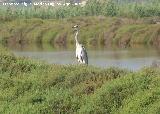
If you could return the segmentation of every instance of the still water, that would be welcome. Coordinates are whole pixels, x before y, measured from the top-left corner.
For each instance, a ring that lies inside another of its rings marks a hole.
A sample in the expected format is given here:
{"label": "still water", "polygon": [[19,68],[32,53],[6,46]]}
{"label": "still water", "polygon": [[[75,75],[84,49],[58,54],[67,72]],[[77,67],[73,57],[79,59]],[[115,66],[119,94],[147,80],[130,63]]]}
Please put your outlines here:
{"label": "still water", "polygon": [[[87,49],[89,61],[89,65],[93,65],[93,66],[105,68],[108,67],[115,67],[124,68],[135,71],[136,70],[138,70],[144,67],[152,65],[155,62],[160,61],[160,50],[157,49],[152,47],[145,47],[127,48],[123,49],[119,48],[115,48],[111,47],[113,48],[104,48],[96,49],[91,48]],[[35,59],[43,60],[51,64],[62,64],[66,65],[71,64],[78,64],[76,60],[74,47],[70,49],[62,48],[57,48],[57,49],[49,47],[50,48],[43,48],[39,46],[33,46],[35,47],[30,46],[26,46],[29,48],[19,47],[9,47],[14,53],[15,55],[20,56],[29,57]]]}

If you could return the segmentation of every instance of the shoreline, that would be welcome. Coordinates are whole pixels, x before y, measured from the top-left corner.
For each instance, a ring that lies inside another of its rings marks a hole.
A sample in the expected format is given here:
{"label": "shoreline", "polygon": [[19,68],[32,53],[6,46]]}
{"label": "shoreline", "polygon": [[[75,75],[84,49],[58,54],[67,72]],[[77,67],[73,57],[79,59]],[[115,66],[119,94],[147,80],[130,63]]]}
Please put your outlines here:
{"label": "shoreline", "polygon": [[2,42],[12,44],[16,44],[39,43],[43,44],[44,43],[48,43],[52,45],[66,46],[73,45],[74,43],[74,35],[71,26],[75,24],[79,24],[81,26],[80,31],[80,36],[79,41],[83,43],[84,45],[89,46],[103,46],[116,45],[120,47],[131,47],[138,44],[147,45],[153,45],[156,47],[160,47],[160,43],[159,39],[160,35],[160,28],[159,24],[153,23],[154,18],[152,19],[137,20],[125,18],[110,17],[106,17],[100,16],[96,17],[90,16],[92,17],[84,17],[68,18],[60,20],[44,19],[46,20],[38,19],[20,19],[7,22],[1,23],[0,34],[1,35],[0,42]]}

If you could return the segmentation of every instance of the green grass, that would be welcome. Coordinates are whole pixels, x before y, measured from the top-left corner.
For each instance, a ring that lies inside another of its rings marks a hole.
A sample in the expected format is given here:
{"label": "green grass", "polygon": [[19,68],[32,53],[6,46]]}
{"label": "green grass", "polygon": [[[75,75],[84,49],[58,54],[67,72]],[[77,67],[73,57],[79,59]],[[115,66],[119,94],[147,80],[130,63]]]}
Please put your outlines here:
{"label": "green grass", "polygon": [[21,6],[1,6],[0,9],[0,20],[4,21],[8,21],[13,20],[17,18],[21,18],[25,19],[32,18],[51,19],[58,19],[75,17],[80,16],[96,16],[101,15],[108,16],[125,17],[134,18],[149,17],[160,16],[160,4],[158,0],[152,0],[140,2],[131,2],[127,1],[123,2],[124,1],[111,0],[103,1],[103,2],[99,0],[89,0],[85,6],[84,7],[78,6],[72,6],[74,5],[66,6],[58,6],[54,7],[48,6],[27,6],[29,7]]}
{"label": "green grass", "polygon": [[83,17],[67,18],[59,20],[57,19],[48,19],[44,20],[40,19],[18,19],[11,21],[2,23],[1,25],[0,32],[0,42],[2,42],[10,44],[14,44],[18,43],[23,44],[30,43],[49,43],[53,45],[54,46],[58,45],[69,46],[74,44],[74,35],[72,27],[73,25],[78,24],[80,25],[80,36],[79,41],[85,45],[88,46],[106,46],[110,44],[115,44],[121,46],[129,46],[137,44],[142,44],[159,46],[159,33],[160,28],[159,24],[152,23],[152,21],[157,18],[153,18],[134,19],[124,18],[110,17],[98,16],[89,16],[87,17]]}
{"label": "green grass", "polygon": [[139,71],[135,72],[131,72],[126,70],[115,68],[102,69],[93,67],[92,66],[70,65],[63,66],[61,65],[49,65],[40,61],[37,61],[26,58],[22,58],[16,57],[6,49],[0,46],[0,109],[0,113],[6,114],[10,113],[17,114],[33,114],[38,113],[42,114],[47,113],[62,113],[69,114],[76,113],[83,114],[81,113],[90,114],[90,113],[111,114],[158,114],[160,109],[159,101],[160,99],[160,72],[159,68],[145,68]]}

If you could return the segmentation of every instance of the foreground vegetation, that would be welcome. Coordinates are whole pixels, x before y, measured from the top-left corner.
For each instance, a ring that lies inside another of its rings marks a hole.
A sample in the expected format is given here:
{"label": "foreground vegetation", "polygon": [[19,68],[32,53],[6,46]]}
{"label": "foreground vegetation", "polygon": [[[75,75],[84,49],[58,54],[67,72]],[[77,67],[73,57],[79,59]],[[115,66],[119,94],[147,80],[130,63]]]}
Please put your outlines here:
{"label": "foreground vegetation", "polygon": [[160,4],[159,0],[142,0],[137,2],[128,0],[89,0],[85,6],[84,7],[71,5],[69,6],[58,6],[54,7],[50,6],[36,6],[38,5],[30,6],[26,7],[26,6],[17,6],[11,5],[13,6],[8,5],[4,6],[6,5],[0,7],[0,19],[5,20],[3,21],[16,19],[18,18],[22,18],[26,19],[31,18],[52,19],[57,19],[73,17],[80,16],[96,16],[101,15],[108,16],[125,17],[134,18],[149,17],[160,16]]}
{"label": "foreground vegetation", "polygon": [[122,70],[117,68],[101,69],[90,66],[70,65],[65,66],[57,65],[49,65],[45,63],[25,58],[17,58],[6,49],[0,46],[0,105],[0,113],[6,114],[10,113],[17,114],[33,114],[38,113],[42,114],[53,113],[57,114],[58,113],[73,114],[71,113],[90,114],[92,113],[109,114],[158,114],[160,111],[160,68],[146,68],[141,70],[137,72],[131,72],[126,70]]}
{"label": "foreground vegetation", "polygon": [[7,43],[11,45],[14,45],[18,43],[24,45],[22,44],[33,43],[39,43],[43,44],[48,43],[52,44],[54,47],[55,45],[68,46],[74,43],[74,35],[72,27],[73,25],[78,24],[80,25],[80,39],[79,37],[80,42],[81,42],[87,46],[107,46],[111,44],[115,44],[119,46],[131,46],[137,44],[142,44],[149,45],[160,46],[160,28],[159,24],[155,23],[154,20],[159,19],[159,17],[151,18],[136,19],[122,18],[113,17],[95,16],[96,17],[90,16],[92,17],[83,17],[67,18],[59,20],[55,19],[41,20],[43,19],[18,19],[11,21],[6,21],[2,23],[1,21],[0,26],[1,26],[0,31],[0,42]]}

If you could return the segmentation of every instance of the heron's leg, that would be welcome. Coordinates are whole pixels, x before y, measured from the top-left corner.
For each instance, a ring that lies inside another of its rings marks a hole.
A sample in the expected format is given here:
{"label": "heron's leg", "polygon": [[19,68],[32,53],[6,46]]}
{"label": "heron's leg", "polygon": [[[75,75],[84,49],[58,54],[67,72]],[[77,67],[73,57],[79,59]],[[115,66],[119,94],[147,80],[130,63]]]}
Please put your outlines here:
{"label": "heron's leg", "polygon": [[83,64],[85,64],[85,61],[83,59]]}

